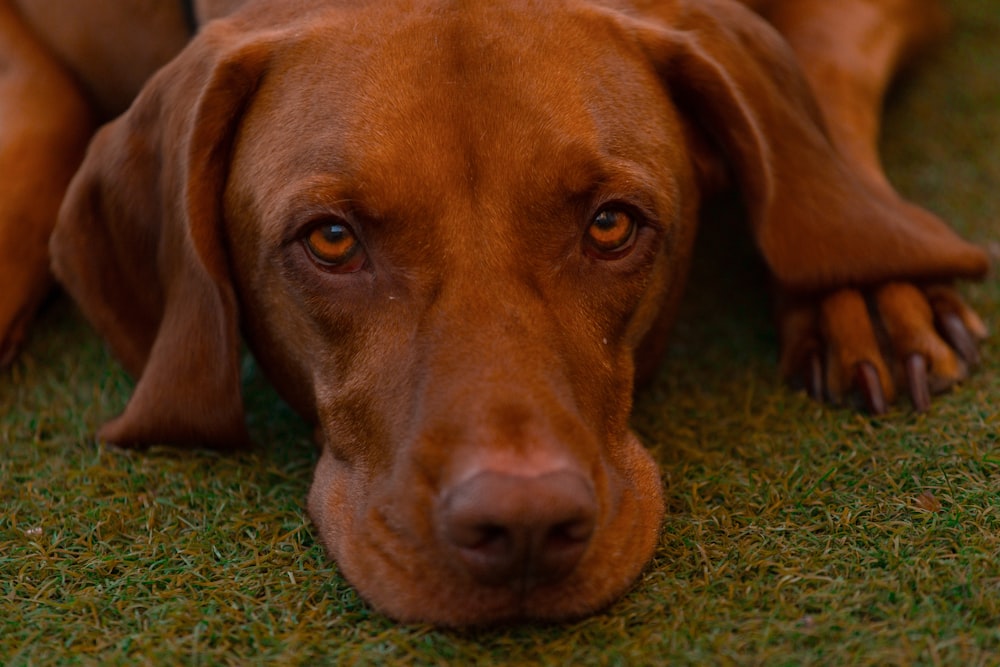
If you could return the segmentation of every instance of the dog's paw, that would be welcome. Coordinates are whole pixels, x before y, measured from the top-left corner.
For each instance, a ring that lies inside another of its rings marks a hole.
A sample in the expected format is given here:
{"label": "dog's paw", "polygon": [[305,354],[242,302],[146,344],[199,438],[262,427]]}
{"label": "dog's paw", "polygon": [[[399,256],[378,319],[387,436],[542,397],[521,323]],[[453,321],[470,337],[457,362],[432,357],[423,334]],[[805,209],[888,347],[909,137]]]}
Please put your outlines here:
{"label": "dog's paw", "polygon": [[883,414],[899,393],[907,392],[915,410],[928,410],[932,394],[943,392],[964,379],[980,360],[978,344],[988,333],[981,318],[949,287],[938,285],[919,287],[912,283],[886,283],[869,291],[842,289],[813,302],[784,303],[779,305],[779,322],[782,341],[781,368],[786,379],[805,388],[812,397],[839,404],[852,397],[859,397],[869,412]]}

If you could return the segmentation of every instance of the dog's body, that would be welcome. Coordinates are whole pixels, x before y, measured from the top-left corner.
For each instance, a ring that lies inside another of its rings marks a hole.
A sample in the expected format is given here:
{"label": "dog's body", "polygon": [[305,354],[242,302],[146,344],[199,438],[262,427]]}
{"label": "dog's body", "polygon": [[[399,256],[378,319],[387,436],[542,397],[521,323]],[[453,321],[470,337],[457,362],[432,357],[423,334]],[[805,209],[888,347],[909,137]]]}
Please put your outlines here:
{"label": "dog's body", "polygon": [[[618,0],[363,2],[343,0],[199,3],[193,40],[181,2],[113,3],[25,0],[0,6],[0,172],[18,174],[17,186],[0,190],[0,281],[16,288],[0,296],[0,356],[9,360],[46,285],[50,234],[54,271],[138,382],[125,413],[102,428],[100,439],[129,446],[160,442],[239,446],[247,441],[238,381],[241,333],[281,393],[316,429],[322,451],[308,505],[321,537],[350,580],[378,607],[401,619],[457,624],[578,616],[612,601],[633,581],[653,550],[663,509],[657,467],[627,427],[635,374],[654,367],[683,285],[701,202],[734,181],[778,290],[783,370],[836,401],[857,386],[877,412],[904,386],[918,408],[966,374],[985,327],[944,283],[983,275],[987,258],[931,215],[898,198],[882,173],[875,147],[882,94],[896,68],[940,29],[941,14],[931,0],[770,0],[740,4],[727,0]],[[91,138],[94,126],[128,108]]]}

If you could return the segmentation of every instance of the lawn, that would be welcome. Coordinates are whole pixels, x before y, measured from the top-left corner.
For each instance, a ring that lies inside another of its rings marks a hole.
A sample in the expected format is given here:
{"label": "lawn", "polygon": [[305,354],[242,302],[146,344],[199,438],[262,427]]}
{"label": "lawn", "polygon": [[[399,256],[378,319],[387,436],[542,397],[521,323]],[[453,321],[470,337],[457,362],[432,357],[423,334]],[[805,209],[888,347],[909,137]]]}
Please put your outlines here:
{"label": "lawn", "polygon": [[[370,610],[326,559],[303,509],[315,455],[306,427],[278,400],[248,359],[244,373],[252,433],[269,447],[239,457],[161,449],[134,455],[95,445],[92,435],[98,425],[123,407],[132,385],[73,306],[61,296],[47,307],[24,355],[0,382],[0,664],[444,664],[895,664],[998,665],[1000,652],[1000,332],[985,343],[979,372],[920,416],[901,405],[879,420],[816,404],[780,383],[764,272],[739,232],[718,226],[704,229],[690,292],[667,359],[654,385],[638,394],[633,425],[661,462],[668,512],[655,560],[627,596],[601,614],[572,624],[457,632],[397,624]],[[889,106],[884,143],[888,172],[901,191],[951,221],[967,237],[1000,254],[1000,12],[994,0],[955,0],[956,25],[952,38],[896,90]],[[996,333],[1000,328],[1000,283],[995,276],[962,290]]]}

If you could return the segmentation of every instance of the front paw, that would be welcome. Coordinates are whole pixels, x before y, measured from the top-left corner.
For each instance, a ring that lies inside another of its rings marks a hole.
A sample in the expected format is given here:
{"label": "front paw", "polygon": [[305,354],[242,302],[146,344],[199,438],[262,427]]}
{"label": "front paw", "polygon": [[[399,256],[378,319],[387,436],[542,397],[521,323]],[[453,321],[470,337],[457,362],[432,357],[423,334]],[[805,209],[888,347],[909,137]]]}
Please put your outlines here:
{"label": "front paw", "polygon": [[931,395],[945,391],[964,379],[979,362],[978,344],[988,333],[981,318],[949,287],[937,285],[919,287],[911,283],[893,282],[867,290],[843,289],[810,301],[801,300],[779,303],[779,324],[782,343],[781,370],[786,379],[802,386],[815,398],[840,404],[853,395],[859,397],[872,414],[883,414],[899,393],[907,392],[915,409],[922,412],[929,408]]}

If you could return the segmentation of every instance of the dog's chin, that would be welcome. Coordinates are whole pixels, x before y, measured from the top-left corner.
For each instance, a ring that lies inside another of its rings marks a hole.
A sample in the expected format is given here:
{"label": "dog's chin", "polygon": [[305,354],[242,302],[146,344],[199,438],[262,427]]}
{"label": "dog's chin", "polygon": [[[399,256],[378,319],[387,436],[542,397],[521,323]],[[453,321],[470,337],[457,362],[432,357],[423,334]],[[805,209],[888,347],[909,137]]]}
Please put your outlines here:
{"label": "dog's chin", "polygon": [[599,494],[600,512],[590,543],[574,569],[558,581],[532,586],[520,584],[484,585],[474,580],[439,542],[430,517],[433,501],[414,489],[399,489],[400,497],[390,497],[372,490],[383,486],[367,474],[344,463],[326,451],[320,457],[308,499],[308,509],[329,555],[335,560],[346,578],[373,607],[399,621],[451,627],[479,626],[528,622],[555,622],[575,619],[597,612],[622,596],[640,575],[656,547],[664,509],[658,465],[632,433],[615,453],[615,460],[600,464],[607,482],[596,485],[608,491]]}

